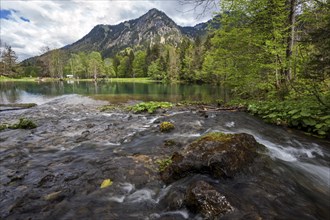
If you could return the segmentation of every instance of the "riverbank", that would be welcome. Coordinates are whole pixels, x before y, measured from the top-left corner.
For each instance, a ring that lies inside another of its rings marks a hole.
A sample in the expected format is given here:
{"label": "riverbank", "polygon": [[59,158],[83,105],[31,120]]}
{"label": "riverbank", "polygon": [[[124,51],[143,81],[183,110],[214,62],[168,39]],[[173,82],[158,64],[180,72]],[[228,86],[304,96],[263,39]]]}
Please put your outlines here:
{"label": "riverbank", "polygon": [[[26,77],[16,78],[12,78],[1,76],[0,77],[0,82],[48,82],[59,81],[61,80],[57,78],[43,77],[44,78],[36,77]],[[158,82],[158,81],[150,79],[151,78],[98,78],[97,81],[116,82],[137,82],[143,83],[154,82]],[[85,82],[93,82],[96,80],[92,79],[85,79],[67,78],[63,78],[63,81]]]}
{"label": "riverbank", "polygon": [[[266,124],[260,120],[243,112],[221,111],[193,106],[175,106],[171,108],[158,110],[154,113],[135,113],[119,108],[110,108],[100,111],[101,107],[109,103],[102,101],[97,101],[77,95],[64,95],[44,104],[24,110],[3,112],[1,116],[2,123],[15,124],[22,117],[28,118],[38,126],[29,130],[18,129],[14,130],[8,129],[1,132],[0,145],[1,208],[0,217],[8,219],[67,219],[85,218],[94,219],[177,219],[197,219],[202,217],[200,212],[194,212],[186,204],[184,196],[189,187],[195,182],[205,181],[212,187],[212,191],[221,193],[230,205],[230,212],[223,217],[228,219],[267,218],[303,219],[308,218],[323,219],[330,214],[327,205],[329,197],[328,164],[330,152],[327,148],[328,142],[304,136],[297,132]],[[203,136],[212,132],[235,133],[248,133],[264,146],[259,150],[257,159],[231,178],[220,177],[192,172],[188,175],[167,185],[162,181],[159,171],[160,165],[165,166],[175,152],[185,152],[186,147]],[[174,128],[168,132],[160,132],[160,124],[165,121],[173,123]],[[107,179],[111,180],[112,185],[104,188],[99,187]]]}

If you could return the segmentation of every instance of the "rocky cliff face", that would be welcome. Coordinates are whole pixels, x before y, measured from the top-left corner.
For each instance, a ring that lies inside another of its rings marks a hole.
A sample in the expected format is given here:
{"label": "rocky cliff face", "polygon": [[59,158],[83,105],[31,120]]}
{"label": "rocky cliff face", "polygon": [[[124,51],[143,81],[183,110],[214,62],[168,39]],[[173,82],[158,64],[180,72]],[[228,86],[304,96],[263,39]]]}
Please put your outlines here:
{"label": "rocky cliff face", "polygon": [[101,51],[104,57],[108,57],[125,48],[139,46],[143,47],[157,43],[176,45],[180,43],[184,37],[192,39],[205,33],[207,25],[206,23],[199,24],[194,27],[182,27],[178,25],[164,13],[156,9],[152,9],[139,18],[132,20],[123,22],[117,25],[97,25],[84,37],[78,41],[65,47],[65,50],[69,50],[70,52],[89,51]]}
{"label": "rocky cliff face", "polygon": [[[168,44],[176,46],[185,38],[191,39],[192,40],[198,36],[202,36],[207,33],[207,28],[211,21],[204,23],[200,23],[193,27],[182,27],[178,25],[163,12],[156,9],[152,9],[137,19],[126,21],[116,25],[96,25],[86,36],[74,43],[63,47],[61,50],[65,54],[83,52],[100,51],[104,57],[111,57],[120,51],[128,47],[139,47],[142,49],[146,49],[146,47],[155,44]],[[44,60],[49,54],[49,52],[38,57],[33,57],[23,61],[23,64],[35,63]]]}

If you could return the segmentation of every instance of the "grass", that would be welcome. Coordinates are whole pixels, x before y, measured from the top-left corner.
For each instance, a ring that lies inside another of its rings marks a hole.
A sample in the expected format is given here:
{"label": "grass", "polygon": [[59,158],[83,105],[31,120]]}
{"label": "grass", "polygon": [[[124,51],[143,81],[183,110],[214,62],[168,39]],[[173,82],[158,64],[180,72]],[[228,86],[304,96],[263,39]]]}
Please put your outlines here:
{"label": "grass", "polygon": [[[152,80],[149,78],[108,78],[104,80],[107,82],[138,82],[142,83],[153,82],[158,82],[154,80]],[[2,76],[0,76],[0,82],[33,82],[41,80],[36,77],[29,77],[13,78]],[[95,80],[93,79],[80,79],[68,78],[64,78],[64,81],[79,81],[92,82]],[[42,78],[42,81],[57,81],[60,79],[56,78],[52,78],[48,77],[46,78]],[[104,79],[98,78],[98,81],[102,81]]]}
{"label": "grass", "polygon": [[12,78],[1,76],[0,77],[0,82],[33,82],[39,80],[35,77],[28,77],[16,78]]}
{"label": "grass", "polygon": [[155,80],[153,80],[149,78],[109,78],[108,81],[113,82],[158,82]]}

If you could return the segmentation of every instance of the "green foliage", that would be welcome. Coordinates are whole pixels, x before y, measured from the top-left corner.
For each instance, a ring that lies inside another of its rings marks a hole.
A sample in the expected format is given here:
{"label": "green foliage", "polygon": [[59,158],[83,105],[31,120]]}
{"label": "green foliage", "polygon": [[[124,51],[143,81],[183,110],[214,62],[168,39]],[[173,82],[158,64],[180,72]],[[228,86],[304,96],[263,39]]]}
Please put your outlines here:
{"label": "green foliage", "polygon": [[155,60],[157,61],[152,62],[148,68],[148,77],[149,77],[154,80],[161,80],[165,79],[165,75],[167,74],[163,71],[161,67],[160,60]]}
{"label": "green foliage", "polygon": [[128,75],[130,71],[130,64],[130,60],[128,56],[125,56],[120,59],[120,65],[118,67],[117,77],[123,77],[121,78],[129,77],[129,75]]}
{"label": "green foliage", "polygon": [[134,77],[145,77],[147,75],[146,72],[146,52],[142,51],[138,51],[135,56],[135,58],[133,62],[133,69]]}
{"label": "green foliage", "polygon": [[11,46],[5,45],[4,49],[1,48],[0,53],[0,75],[11,77],[16,77],[17,75],[17,57],[15,52],[12,48]]}
{"label": "green foliage", "polygon": [[98,78],[101,75],[105,72],[104,70],[104,66],[102,58],[100,53],[98,52],[92,51],[88,56],[88,72],[92,74],[94,79]]}
{"label": "green foliage", "polygon": [[173,161],[172,161],[171,157],[167,157],[169,158],[161,159],[156,160],[156,162],[158,165],[158,169],[160,172],[164,171],[167,167],[171,165]]}
{"label": "green foliage", "polygon": [[174,124],[170,122],[164,121],[166,122],[162,122],[159,127],[161,132],[169,132],[175,128]]}
{"label": "green foliage", "polygon": [[135,113],[146,112],[150,113],[154,113],[157,109],[162,108],[171,108],[173,105],[171,103],[167,102],[156,102],[150,101],[152,102],[143,102],[129,107],[129,110],[133,111]]}
{"label": "green foliage", "polygon": [[330,114],[328,110],[324,107],[319,105],[316,101],[310,101],[312,100],[301,102],[288,100],[290,101],[277,102],[273,101],[263,102],[259,102],[251,103],[248,107],[248,111],[255,115],[259,116],[267,122],[272,123],[279,125],[283,125],[300,129],[313,134],[320,136],[325,136],[329,134],[330,130]]}

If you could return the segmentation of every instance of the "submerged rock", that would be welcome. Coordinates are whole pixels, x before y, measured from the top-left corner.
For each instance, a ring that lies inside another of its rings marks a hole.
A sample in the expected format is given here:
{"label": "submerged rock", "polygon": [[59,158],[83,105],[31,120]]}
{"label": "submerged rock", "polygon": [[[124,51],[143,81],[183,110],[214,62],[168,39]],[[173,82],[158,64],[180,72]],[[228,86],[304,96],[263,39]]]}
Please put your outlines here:
{"label": "submerged rock", "polygon": [[44,197],[45,200],[48,201],[58,200],[63,198],[64,196],[62,192],[63,191],[59,191],[55,192],[48,194],[45,196]]}
{"label": "submerged rock", "polygon": [[235,134],[209,133],[186,147],[181,152],[177,152],[172,155],[172,162],[161,174],[161,178],[166,184],[182,178],[192,173],[206,173],[218,178],[221,177],[232,177],[252,162],[257,155],[257,150],[260,145],[256,141],[252,135],[244,134]]}
{"label": "submerged rock", "polygon": [[188,208],[192,211],[196,212],[197,211],[203,215],[207,219],[213,219],[221,216],[228,213],[232,212],[234,209],[227,200],[225,196],[220,193],[212,186],[204,181],[197,181],[188,188],[186,194],[186,204]]}

